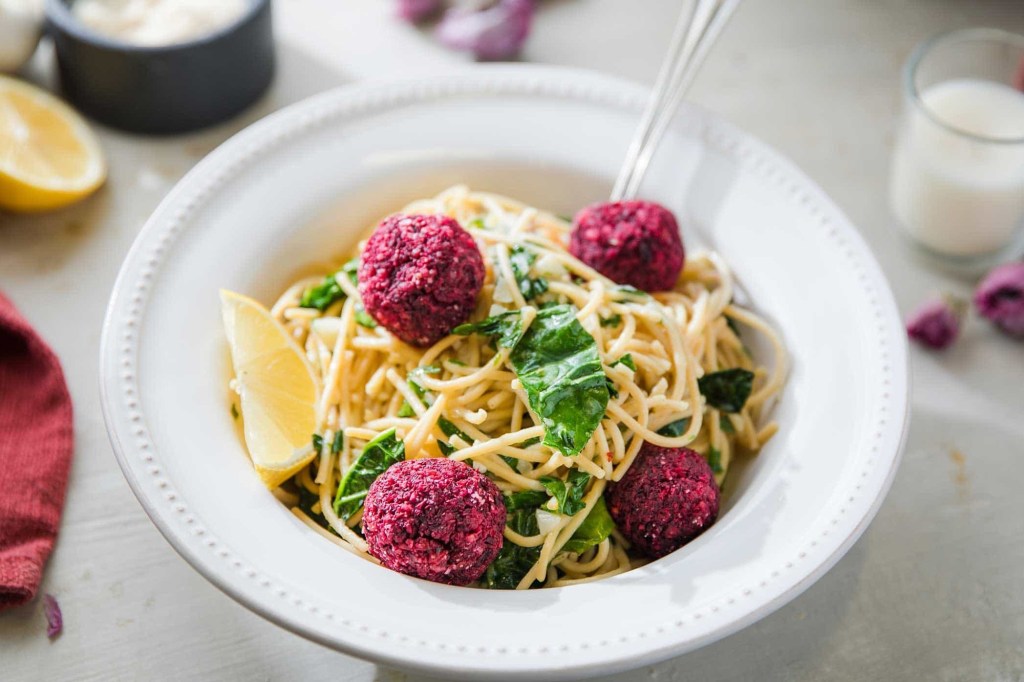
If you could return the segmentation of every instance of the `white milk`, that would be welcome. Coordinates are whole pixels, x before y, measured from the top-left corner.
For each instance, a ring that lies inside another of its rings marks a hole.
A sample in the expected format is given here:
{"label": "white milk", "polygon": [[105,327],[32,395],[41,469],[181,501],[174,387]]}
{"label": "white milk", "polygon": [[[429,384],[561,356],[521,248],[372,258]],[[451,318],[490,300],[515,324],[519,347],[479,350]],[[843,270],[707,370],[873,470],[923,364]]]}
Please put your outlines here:
{"label": "white milk", "polygon": [[[1008,245],[1024,220],[1024,143],[998,144],[981,142],[951,131],[937,123],[915,106],[909,113],[894,153],[890,188],[893,209],[908,231],[920,242],[937,251],[956,256],[976,256],[993,253]],[[935,118],[954,128],[987,138],[1024,140],[1024,93],[999,83],[972,79],[960,79],[943,82],[930,87],[920,95],[924,105]]]}

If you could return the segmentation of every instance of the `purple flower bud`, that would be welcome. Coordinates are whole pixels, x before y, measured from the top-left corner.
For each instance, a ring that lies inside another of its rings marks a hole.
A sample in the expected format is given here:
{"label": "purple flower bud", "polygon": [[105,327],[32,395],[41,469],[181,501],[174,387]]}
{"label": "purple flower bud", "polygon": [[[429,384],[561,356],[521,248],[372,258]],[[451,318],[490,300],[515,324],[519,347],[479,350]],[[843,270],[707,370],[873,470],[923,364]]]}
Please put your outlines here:
{"label": "purple flower bud", "polygon": [[955,341],[959,334],[961,321],[966,310],[966,302],[949,296],[946,296],[930,300],[921,306],[910,318],[907,324],[907,333],[910,338],[917,341],[930,348],[938,350],[945,349]]}
{"label": "purple flower bud", "polygon": [[500,60],[513,58],[518,54],[529,34],[535,7],[533,0],[500,0],[492,5],[481,10],[454,7],[447,10],[437,28],[437,36],[440,42],[454,49],[469,50],[480,60]]}
{"label": "purple flower bud", "polygon": [[443,0],[398,0],[396,10],[399,17],[409,22],[418,23],[428,18],[432,15],[439,12],[443,6]]}
{"label": "purple flower bud", "polygon": [[45,617],[47,621],[47,633],[48,637],[53,638],[59,635],[63,629],[63,619],[60,607],[55,597],[50,594],[44,594],[42,602]]}
{"label": "purple flower bud", "polygon": [[995,268],[979,284],[974,295],[974,303],[979,313],[996,324],[1004,331],[1013,336],[1024,338],[1024,262],[1011,262]]}

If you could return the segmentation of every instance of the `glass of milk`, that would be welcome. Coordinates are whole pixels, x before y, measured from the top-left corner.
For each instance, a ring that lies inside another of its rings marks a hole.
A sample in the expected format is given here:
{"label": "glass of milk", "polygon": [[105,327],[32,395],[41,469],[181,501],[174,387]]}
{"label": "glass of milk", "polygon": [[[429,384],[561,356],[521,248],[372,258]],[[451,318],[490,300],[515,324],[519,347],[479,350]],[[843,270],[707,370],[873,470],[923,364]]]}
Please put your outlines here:
{"label": "glass of milk", "polygon": [[893,152],[890,182],[890,198],[893,210],[912,241],[931,254],[951,263],[973,269],[1018,254],[1024,246],[1024,37],[996,29],[966,29],[942,35],[917,47],[904,68],[904,114]]}

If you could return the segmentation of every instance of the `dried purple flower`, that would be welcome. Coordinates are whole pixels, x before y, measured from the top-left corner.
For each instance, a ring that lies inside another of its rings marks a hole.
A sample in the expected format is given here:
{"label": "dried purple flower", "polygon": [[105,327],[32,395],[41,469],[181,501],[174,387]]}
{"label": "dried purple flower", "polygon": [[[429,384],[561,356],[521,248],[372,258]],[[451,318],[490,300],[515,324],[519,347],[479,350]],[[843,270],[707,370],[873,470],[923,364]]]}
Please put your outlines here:
{"label": "dried purple flower", "polygon": [[440,11],[444,4],[443,0],[398,0],[396,10],[399,17],[407,21],[415,23],[421,22]]}
{"label": "dried purple flower", "polygon": [[966,311],[966,302],[951,296],[943,296],[931,300],[925,303],[912,314],[907,324],[907,332],[909,337],[930,348],[938,350],[945,349],[955,341],[959,334],[961,322]]}
{"label": "dried purple flower", "polygon": [[61,633],[63,628],[63,620],[61,610],[57,601],[53,595],[46,593],[43,597],[43,609],[47,622],[47,635],[52,639]]}
{"label": "dried purple flower", "polygon": [[1024,262],[1011,262],[993,269],[979,284],[974,295],[974,304],[981,315],[998,325],[1005,332],[1013,336],[1024,338]]}
{"label": "dried purple flower", "polygon": [[437,27],[437,36],[440,42],[451,48],[471,51],[480,60],[501,60],[513,58],[519,53],[529,34],[535,9],[534,0],[499,0],[489,6],[478,10],[456,7],[448,9]]}

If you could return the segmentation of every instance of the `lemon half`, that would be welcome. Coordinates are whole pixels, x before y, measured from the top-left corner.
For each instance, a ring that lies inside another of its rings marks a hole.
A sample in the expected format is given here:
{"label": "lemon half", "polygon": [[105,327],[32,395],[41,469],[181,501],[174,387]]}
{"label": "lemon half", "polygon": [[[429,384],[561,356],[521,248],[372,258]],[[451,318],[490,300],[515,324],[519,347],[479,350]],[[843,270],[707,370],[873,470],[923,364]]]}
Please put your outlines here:
{"label": "lemon half", "polygon": [[319,392],[318,380],[300,347],[264,306],[250,298],[233,292],[221,290],[221,299],[223,323],[230,348],[240,402],[245,440],[256,471],[268,488],[275,488],[306,466],[315,456],[310,442],[316,429],[316,404]]}
{"label": "lemon half", "polygon": [[106,167],[103,154],[95,135],[77,113],[58,99],[38,88],[12,78],[0,76],[0,209],[21,212],[45,211],[63,207],[84,198],[96,190],[106,179]]}

